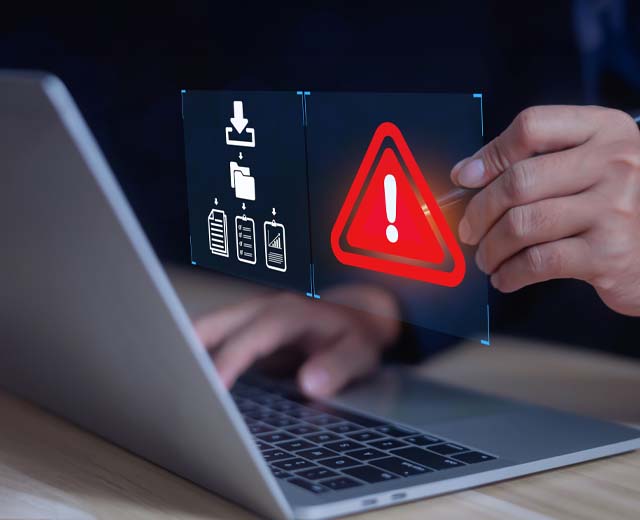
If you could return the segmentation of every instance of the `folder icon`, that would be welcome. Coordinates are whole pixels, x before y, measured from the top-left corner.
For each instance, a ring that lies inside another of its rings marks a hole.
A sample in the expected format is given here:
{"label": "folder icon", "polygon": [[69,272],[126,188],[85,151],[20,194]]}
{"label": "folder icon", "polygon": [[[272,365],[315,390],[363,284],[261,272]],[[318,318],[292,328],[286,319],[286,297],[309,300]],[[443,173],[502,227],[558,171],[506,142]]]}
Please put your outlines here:
{"label": "folder icon", "polygon": [[235,189],[235,197],[241,199],[255,201],[255,180],[251,175],[249,167],[245,167],[239,166],[237,162],[231,160],[230,165],[230,173],[231,187]]}

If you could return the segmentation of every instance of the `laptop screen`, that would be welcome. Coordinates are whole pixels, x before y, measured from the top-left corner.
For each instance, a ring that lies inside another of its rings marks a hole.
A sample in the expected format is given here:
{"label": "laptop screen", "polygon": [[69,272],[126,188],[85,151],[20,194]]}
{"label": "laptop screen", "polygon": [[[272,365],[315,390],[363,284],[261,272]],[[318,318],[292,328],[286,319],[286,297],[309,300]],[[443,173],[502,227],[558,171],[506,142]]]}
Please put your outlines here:
{"label": "laptop screen", "polygon": [[[213,91],[191,90],[182,92],[190,222],[191,263],[230,275],[300,293],[311,299],[344,303],[335,289],[346,285],[363,284],[387,293],[396,300],[406,322],[432,330],[489,344],[488,281],[472,261],[475,251],[458,241],[456,228],[470,194],[455,188],[448,175],[455,162],[475,152],[483,143],[482,94],[360,93],[290,91]],[[353,300],[345,304],[370,311],[369,302]]]}

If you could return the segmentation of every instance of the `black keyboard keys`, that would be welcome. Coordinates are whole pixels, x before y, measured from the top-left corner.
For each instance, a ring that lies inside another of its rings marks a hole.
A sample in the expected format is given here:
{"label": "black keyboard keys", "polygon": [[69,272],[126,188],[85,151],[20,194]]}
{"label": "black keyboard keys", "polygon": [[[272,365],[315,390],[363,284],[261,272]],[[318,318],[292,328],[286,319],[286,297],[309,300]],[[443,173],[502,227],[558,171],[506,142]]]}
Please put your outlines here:
{"label": "black keyboard keys", "polygon": [[301,471],[296,474],[308,480],[313,480],[311,481],[326,479],[340,476],[339,474],[327,468],[319,467]]}
{"label": "black keyboard keys", "polygon": [[262,434],[257,436],[259,440],[269,443],[274,443],[292,440],[293,436],[287,433],[281,432],[274,432],[270,433]]}
{"label": "black keyboard keys", "polygon": [[319,447],[306,450],[296,452],[296,456],[303,457],[312,460],[322,459],[336,456],[339,454],[329,449]]}
{"label": "black keyboard keys", "polygon": [[463,446],[458,445],[451,443],[442,444],[434,445],[428,447],[429,450],[437,453],[443,455],[448,455],[465,451],[469,450]]}
{"label": "black keyboard keys", "polygon": [[339,452],[344,452],[359,449],[365,448],[365,445],[349,440],[343,440],[326,444],[325,447]]}
{"label": "black keyboard keys", "polygon": [[382,438],[383,436],[382,434],[372,431],[364,431],[348,435],[351,439],[362,442],[367,442]]}
{"label": "black keyboard keys", "polygon": [[291,459],[278,461],[273,463],[273,466],[286,471],[296,471],[313,467],[316,467],[316,465],[304,459],[298,458],[293,458]]}
{"label": "black keyboard keys", "polygon": [[309,449],[314,447],[314,444],[301,440],[294,440],[292,441],[287,441],[277,444],[276,447],[285,450],[292,451],[296,451]]}
{"label": "black keyboard keys", "polygon": [[344,472],[354,477],[369,483],[375,483],[398,478],[397,476],[387,471],[370,466],[360,466],[352,468],[345,469]]}
{"label": "black keyboard keys", "polygon": [[362,461],[365,461],[373,459],[385,457],[386,454],[378,450],[371,448],[367,448],[348,452],[345,454]]}
{"label": "black keyboard keys", "polygon": [[261,453],[264,459],[270,462],[291,458],[291,454],[281,450],[278,449],[268,450]]}
{"label": "black keyboard keys", "polygon": [[328,415],[320,415],[320,416],[304,419],[308,422],[317,426],[326,426],[340,422],[342,421],[336,417]]}
{"label": "black keyboard keys", "polygon": [[335,441],[341,438],[340,436],[332,433],[326,432],[322,432],[324,433],[319,433],[305,436],[305,438],[312,442],[320,444]]}
{"label": "black keyboard keys", "polygon": [[470,452],[457,454],[452,456],[454,458],[463,462],[467,464],[472,464],[496,459],[495,457],[481,452],[472,451]]}
{"label": "black keyboard keys", "polygon": [[358,486],[363,485],[363,484],[353,479],[346,477],[339,477],[331,480],[323,481],[322,480],[322,484],[334,490],[339,490],[346,489]]}
{"label": "black keyboard keys", "polygon": [[294,435],[298,435],[300,436],[320,432],[321,430],[315,426],[307,425],[298,425],[290,428],[286,428],[286,431]]}
{"label": "black keyboard keys", "polygon": [[382,439],[368,443],[375,448],[383,450],[387,450],[399,448],[404,447],[409,445],[404,442],[400,441],[396,439],[392,439],[388,438],[389,439]]}
{"label": "black keyboard keys", "polygon": [[394,457],[386,457],[388,458],[378,459],[369,463],[380,468],[394,473],[404,477],[426,473],[433,471],[429,469],[412,462]]}
{"label": "black keyboard keys", "polygon": [[391,453],[397,456],[405,458],[424,466],[437,470],[442,470],[462,466],[461,462],[438,455],[417,447],[410,447],[408,448],[403,448],[391,451]]}
{"label": "black keyboard keys", "polygon": [[341,456],[327,459],[319,461],[319,463],[331,468],[341,470],[352,466],[356,466],[361,464],[359,461],[349,457]]}
{"label": "black keyboard keys", "polygon": [[405,438],[403,440],[419,446],[425,446],[439,443],[443,442],[443,440],[431,435],[426,434],[417,435]]}
{"label": "black keyboard keys", "polygon": [[312,483],[300,478],[294,478],[287,481],[290,483],[296,485],[314,493],[318,494],[323,493],[329,491],[326,487],[321,485],[317,483]]}
{"label": "black keyboard keys", "polygon": [[405,437],[413,435],[417,435],[419,432],[412,430],[391,425],[387,425],[376,428],[376,431],[380,432],[387,435],[391,437]]}
{"label": "black keyboard keys", "polygon": [[327,429],[335,433],[342,434],[352,433],[363,429],[363,427],[361,426],[350,423],[344,423],[335,425],[331,426],[328,426]]}
{"label": "black keyboard keys", "polygon": [[250,432],[254,435],[256,435],[269,432],[274,430],[274,428],[273,427],[262,424],[258,423],[260,424],[255,424],[248,427]]}

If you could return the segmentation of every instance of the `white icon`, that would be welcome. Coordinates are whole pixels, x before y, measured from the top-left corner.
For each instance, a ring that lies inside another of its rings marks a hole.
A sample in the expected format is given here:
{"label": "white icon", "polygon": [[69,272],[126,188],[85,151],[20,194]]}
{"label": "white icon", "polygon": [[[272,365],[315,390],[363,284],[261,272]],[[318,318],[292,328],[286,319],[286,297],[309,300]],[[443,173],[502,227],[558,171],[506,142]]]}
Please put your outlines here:
{"label": "white icon", "polygon": [[231,187],[235,189],[235,194],[236,198],[247,200],[255,201],[255,179],[251,175],[250,168],[239,166],[237,162],[233,161],[229,163]]}
{"label": "white icon", "polygon": [[253,219],[244,215],[235,217],[235,229],[237,252],[237,257],[239,261],[251,264],[256,264],[255,224]]}
{"label": "white icon", "polygon": [[267,268],[283,272],[287,270],[286,251],[286,240],[284,224],[276,223],[274,219],[273,221],[264,221],[265,260]]}
{"label": "white icon", "polygon": [[[250,147],[255,147],[255,132],[254,128],[247,127],[248,119],[244,118],[242,101],[233,101],[233,107],[234,115],[229,119],[233,127],[225,127],[225,132],[226,144],[235,146]],[[231,139],[230,134],[234,131],[242,137],[243,137],[245,133],[249,136],[246,140],[240,139]]]}
{"label": "white icon", "polygon": [[228,243],[228,239],[227,216],[223,210],[212,209],[208,217],[209,241],[209,247],[212,254],[227,257],[229,256]]}

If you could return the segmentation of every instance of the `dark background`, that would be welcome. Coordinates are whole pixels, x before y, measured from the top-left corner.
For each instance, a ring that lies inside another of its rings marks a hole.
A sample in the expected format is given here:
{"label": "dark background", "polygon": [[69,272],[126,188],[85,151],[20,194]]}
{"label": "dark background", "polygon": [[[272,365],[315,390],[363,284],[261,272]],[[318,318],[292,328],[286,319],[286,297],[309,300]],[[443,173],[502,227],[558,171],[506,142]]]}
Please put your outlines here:
{"label": "dark background", "polygon": [[[98,7],[86,2],[81,10],[53,2],[45,4],[13,3],[0,16],[0,68],[44,68],[59,75],[71,90],[158,253],[166,259],[189,263],[186,184],[180,108],[180,88],[395,91],[485,92],[485,137],[489,139],[499,133],[521,109],[532,104],[593,102],[625,109],[640,108],[640,74],[637,70],[639,7],[636,2],[581,0],[568,1],[510,2],[496,0],[487,2],[424,2],[420,9],[405,9],[395,4],[368,3],[356,8],[279,8],[270,3],[254,5],[243,1],[221,9],[219,2],[183,2],[168,4],[127,3],[126,7]],[[571,281],[556,281],[523,290],[511,296],[494,295],[494,329],[567,341],[636,355],[639,320],[618,316],[606,309],[589,286]],[[597,3],[606,6],[595,18],[586,16]]]}

